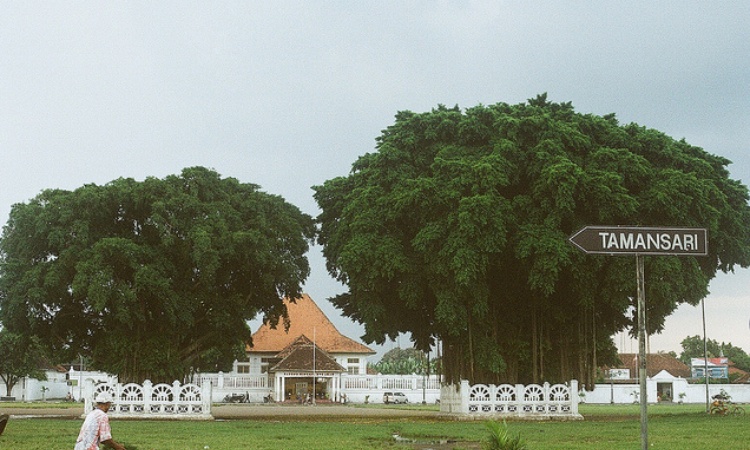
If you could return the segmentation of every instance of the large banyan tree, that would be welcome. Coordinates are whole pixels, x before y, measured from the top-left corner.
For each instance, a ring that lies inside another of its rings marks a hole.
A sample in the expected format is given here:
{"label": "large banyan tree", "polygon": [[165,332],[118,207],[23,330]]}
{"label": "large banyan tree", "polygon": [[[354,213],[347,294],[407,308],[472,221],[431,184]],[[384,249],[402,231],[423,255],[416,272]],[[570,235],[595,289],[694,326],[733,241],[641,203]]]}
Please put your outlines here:
{"label": "large banyan tree", "polygon": [[277,196],[261,192],[258,186],[219,176],[216,172],[196,166],[164,179],[148,178],[142,182],[122,178],[102,186],[87,185],[73,191],[46,190],[28,202],[14,205],[0,241],[0,320],[9,331],[38,337],[59,361],[76,361],[80,355],[88,359],[93,367],[119,375],[122,382],[171,382],[197,370],[205,371],[226,370],[244,351],[252,336],[247,321],[261,314],[273,321],[286,316],[282,297],[296,298],[310,270],[306,254],[315,232],[314,219]]}
{"label": "large banyan tree", "polygon": [[578,114],[569,103],[551,103],[543,95],[519,105],[497,104],[466,109],[439,107],[428,113],[401,112],[377,140],[377,151],[359,157],[348,176],[336,177],[315,188],[315,198],[321,209],[319,243],[323,245],[328,271],[349,289],[331,300],[345,315],[365,325],[365,341],[379,343],[408,331],[418,348],[426,350],[439,339],[443,346],[443,367],[447,382],[465,378],[473,382],[527,382],[580,380],[589,386],[595,380],[596,368],[617,360],[612,335],[633,326],[631,315],[637,288],[634,257],[583,254],[569,243],[568,237],[585,225],[677,226],[707,228],[710,254],[704,257],[646,256],[647,333],[661,332],[665,319],[680,303],[696,304],[708,294],[708,283],[718,272],[750,264],[750,213],[747,187],[729,177],[728,160],[638,124],[620,125],[614,115]]}

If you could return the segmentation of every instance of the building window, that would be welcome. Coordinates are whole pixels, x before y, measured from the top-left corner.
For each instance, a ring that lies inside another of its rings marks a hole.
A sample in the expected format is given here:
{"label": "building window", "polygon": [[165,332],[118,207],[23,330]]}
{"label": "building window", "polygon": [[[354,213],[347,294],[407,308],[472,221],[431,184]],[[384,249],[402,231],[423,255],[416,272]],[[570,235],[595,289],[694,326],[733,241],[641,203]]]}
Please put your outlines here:
{"label": "building window", "polygon": [[348,374],[352,375],[356,375],[360,374],[360,368],[359,366],[360,362],[359,358],[348,358],[347,361],[347,368]]}
{"label": "building window", "polygon": [[237,364],[237,368],[236,370],[238,374],[249,374],[250,372],[250,364],[248,363],[239,363]]}
{"label": "building window", "polygon": [[267,357],[269,358],[261,358],[260,369],[262,374],[268,373],[270,367],[273,367],[276,363],[280,362],[278,358],[273,358]]}

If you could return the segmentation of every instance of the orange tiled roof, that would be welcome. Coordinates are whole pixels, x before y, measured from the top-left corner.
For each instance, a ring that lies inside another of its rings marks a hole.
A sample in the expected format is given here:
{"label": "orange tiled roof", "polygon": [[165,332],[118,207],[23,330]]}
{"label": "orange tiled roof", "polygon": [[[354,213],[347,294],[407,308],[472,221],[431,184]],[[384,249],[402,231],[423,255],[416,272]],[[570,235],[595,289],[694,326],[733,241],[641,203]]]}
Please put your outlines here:
{"label": "orange tiled roof", "polygon": [[750,383],[750,373],[744,371],[735,367],[731,366],[730,365],[729,370],[730,377],[734,377],[732,383]]}
{"label": "orange tiled roof", "polygon": [[[668,371],[673,376],[687,378],[691,378],[691,372],[689,367],[673,356],[665,353],[651,353],[646,355],[647,359],[647,376],[652,377],[664,370]],[[622,353],[618,355],[622,365],[616,367],[630,369],[631,377],[637,377],[638,369],[638,354],[634,353]]]}
{"label": "orange tiled roof", "polygon": [[315,340],[315,345],[328,353],[376,354],[370,348],[343,335],[338,331],[309,295],[304,294],[294,302],[284,299],[288,312],[290,323],[290,327],[287,333],[281,321],[274,330],[267,324],[262,324],[258,330],[252,335],[253,346],[246,349],[250,352],[270,352],[276,354],[288,347],[296,339],[302,335]]}

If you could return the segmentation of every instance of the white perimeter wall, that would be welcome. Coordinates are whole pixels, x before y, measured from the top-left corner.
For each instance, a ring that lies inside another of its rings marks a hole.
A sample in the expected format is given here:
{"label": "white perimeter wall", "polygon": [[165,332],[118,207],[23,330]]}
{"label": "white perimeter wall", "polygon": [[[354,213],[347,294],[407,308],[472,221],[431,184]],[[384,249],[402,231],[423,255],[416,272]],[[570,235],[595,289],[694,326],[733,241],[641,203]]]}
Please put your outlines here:
{"label": "white perimeter wall", "polygon": [[[680,402],[680,393],[686,394],[682,399],[683,403],[706,403],[706,386],[702,384],[689,384],[685,378],[664,378],[660,379],[651,378],[647,379],[647,403],[657,403],[657,385],[663,383],[672,383],[672,403]],[[580,400],[586,403],[608,404],[612,402],[617,403],[634,403],[636,399],[635,393],[641,392],[639,383],[625,384],[600,383],[595,385],[594,391],[581,391],[584,395]],[[750,384],[709,384],[709,398],[719,393],[722,389],[731,396],[731,400],[738,403],[750,403]]]}

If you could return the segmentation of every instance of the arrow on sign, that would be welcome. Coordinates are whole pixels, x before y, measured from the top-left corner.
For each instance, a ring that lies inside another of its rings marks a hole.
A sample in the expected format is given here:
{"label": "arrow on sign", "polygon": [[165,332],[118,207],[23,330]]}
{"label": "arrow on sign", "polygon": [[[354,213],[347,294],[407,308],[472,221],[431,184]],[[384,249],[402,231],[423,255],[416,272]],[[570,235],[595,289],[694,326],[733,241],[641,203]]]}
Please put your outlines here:
{"label": "arrow on sign", "polygon": [[624,254],[690,256],[703,256],[707,254],[708,241],[706,228],[674,228],[652,227],[614,226],[586,226],[568,238],[571,243],[586,253],[599,254]]}

